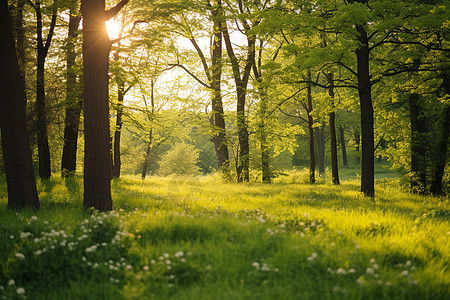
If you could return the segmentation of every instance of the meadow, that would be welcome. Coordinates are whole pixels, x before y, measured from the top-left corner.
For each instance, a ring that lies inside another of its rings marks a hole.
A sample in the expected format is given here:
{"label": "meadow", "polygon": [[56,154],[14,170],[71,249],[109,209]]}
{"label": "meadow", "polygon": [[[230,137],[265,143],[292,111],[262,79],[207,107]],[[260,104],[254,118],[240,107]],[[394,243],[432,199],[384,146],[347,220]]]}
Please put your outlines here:
{"label": "meadow", "polygon": [[321,180],[316,185],[304,184],[300,173],[278,178],[273,184],[252,183],[240,184],[222,182],[217,176],[176,178],[151,177],[143,181],[136,177],[126,177],[112,181],[114,211],[107,213],[82,210],[82,179],[77,177],[66,181],[56,177],[38,184],[41,207],[39,213],[31,210],[15,211],[7,209],[6,183],[0,182],[0,299],[7,299],[450,299],[450,242],[449,199],[422,196],[402,192],[397,179],[378,179],[376,183],[376,198],[364,198],[359,191],[359,180],[346,180],[338,187]]}

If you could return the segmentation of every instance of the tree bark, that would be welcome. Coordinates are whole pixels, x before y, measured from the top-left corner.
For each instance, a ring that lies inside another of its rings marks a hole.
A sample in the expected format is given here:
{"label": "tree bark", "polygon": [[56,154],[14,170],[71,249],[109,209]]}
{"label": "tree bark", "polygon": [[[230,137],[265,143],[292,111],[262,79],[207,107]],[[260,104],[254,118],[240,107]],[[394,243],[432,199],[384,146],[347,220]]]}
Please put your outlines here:
{"label": "tree bark", "polygon": [[77,55],[75,49],[75,45],[81,16],[75,14],[78,12],[71,11],[69,23],[66,58],[67,67],[66,76],[66,100],[65,117],[64,140],[61,167],[61,173],[62,177],[67,177],[75,174],[76,168],[77,144],[80,119],[80,115],[82,107],[81,90],[81,86],[77,82],[77,76],[75,68]]}
{"label": "tree bark", "polygon": [[335,121],[335,106],[334,99],[335,95],[334,92],[333,73],[328,73],[327,76],[328,86],[329,84],[328,93],[331,98],[331,102],[332,110],[329,115],[330,133],[331,160],[332,172],[332,180],[333,184],[340,184],[338,167],[337,146],[336,130]]}
{"label": "tree bark", "polygon": [[24,94],[24,86],[20,74],[8,8],[7,0],[0,0],[0,108],[1,138],[6,177],[8,196],[8,207],[16,209],[30,207],[37,210],[40,206],[36,187],[32,160],[26,123],[25,103]]}
{"label": "tree bark", "polygon": [[226,174],[230,171],[228,170],[229,162],[229,157],[228,148],[226,140],[226,135],[224,115],[221,92],[222,59],[222,24],[223,12],[220,0],[216,2],[215,1],[212,13],[213,19],[213,36],[212,55],[211,72],[212,104],[213,123],[214,127],[213,141],[218,162],[218,168]]}
{"label": "tree bark", "polygon": [[314,137],[314,127],[313,129],[314,122],[313,118],[311,114],[313,109],[312,103],[311,86],[311,74],[308,70],[307,96],[307,107],[308,119],[309,141],[310,163],[310,170],[309,174],[310,182],[311,184],[315,183],[316,179],[315,178],[315,160]]}
{"label": "tree bark", "polygon": [[319,176],[324,176],[325,174],[325,138],[324,129],[325,129],[324,125],[320,127],[314,127],[315,133],[315,137],[317,144],[317,151],[319,170]]}
{"label": "tree bark", "polygon": [[[443,123],[439,141],[437,146],[437,150],[436,161],[434,164],[432,180],[430,187],[430,192],[435,195],[442,195],[443,193],[442,181],[447,164],[448,156],[448,143],[450,131],[450,105],[447,103],[444,109],[443,114]],[[443,76],[443,85],[445,93],[448,96],[450,93],[450,76],[449,72],[444,72],[442,76]]]}
{"label": "tree bark", "polygon": [[120,145],[121,133],[123,124],[122,117],[123,113],[124,89],[123,83],[119,82],[118,85],[118,100],[116,112],[116,123],[114,135],[113,154],[113,177],[118,178],[120,177],[121,164]]}
{"label": "tree bark", "polygon": [[[153,130],[152,126],[149,130],[149,140],[147,144],[146,152],[144,157],[142,174],[141,176],[143,181],[145,179],[150,158],[151,150],[152,146]],[[149,118],[151,121],[153,117],[155,112],[154,91],[155,79],[151,78],[151,107],[151,114]]]}
{"label": "tree bark", "polygon": [[421,112],[419,101],[420,96],[417,94],[409,94],[410,114],[411,136],[411,171],[412,175],[411,182],[411,190],[414,192],[424,193],[427,187],[426,171],[427,167],[426,158],[426,147],[427,141],[425,140],[426,136],[425,136],[427,129],[426,123],[424,117]]}
{"label": "tree bark", "polygon": [[112,210],[111,187],[110,181],[111,175],[110,142],[109,115],[109,91],[108,87],[109,81],[108,71],[109,67],[109,54],[111,46],[111,42],[107,34],[105,21],[113,16],[129,1],[123,0],[110,10],[105,11],[105,0],[81,0],[81,10],[83,18],[83,57],[84,89],[85,148],[84,171],[84,200],[83,205],[85,209],[92,208],[102,211]]}
{"label": "tree bark", "polygon": [[362,144],[361,171],[361,192],[363,192],[365,196],[374,197],[375,193],[374,188],[374,140],[373,117],[373,112],[370,77],[369,62],[369,54],[370,52],[367,33],[362,25],[356,25],[356,29],[359,34],[358,39],[360,45],[356,51],[357,65],[358,91],[360,100],[361,120],[361,140]]}
{"label": "tree bark", "polygon": [[345,167],[349,166],[348,165],[347,156],[346,147],[346,143],[345,139],[344,130],[343,126],[340,124],[339,128],[340,134],[340,139],[342,153],[343,165]]}
{"label": "tree bark", "polygon": [[56,21],[56,8],[53,10],[52,19],[49,32],[46,40],[44,44],[42,33],[43,35],[42,13],[41,15],[40,1],[38,0],[34,6],[36,12],[37,24],[36,30],[37,34],[37,83],[36,100],[37,122],[37,138],[39,162],[39,177],[46,179],[51,176],[51,167],[50,154],[48,140],[48,121],[45,90],[45,62],[51,42]]}
{"label": "tree bark", "polygon": [[[237,101],[236,113],[237,115],[237,122],[239,149],[237,171],[237,181],[240,182],[244,181],[249,182],[249,136],[245,113],[245,105],[248,81],[254,60],[255,54],[255,47],[256,35],[246,32],[247,40],[247,56],[242,77],[240,69],[239,62],[234,52],[228,31],[226,21],[222,21],[222,27],[223,35],[227,51],[231,64],[236,87]],[[248,30],[248,26],[244,26]]]}

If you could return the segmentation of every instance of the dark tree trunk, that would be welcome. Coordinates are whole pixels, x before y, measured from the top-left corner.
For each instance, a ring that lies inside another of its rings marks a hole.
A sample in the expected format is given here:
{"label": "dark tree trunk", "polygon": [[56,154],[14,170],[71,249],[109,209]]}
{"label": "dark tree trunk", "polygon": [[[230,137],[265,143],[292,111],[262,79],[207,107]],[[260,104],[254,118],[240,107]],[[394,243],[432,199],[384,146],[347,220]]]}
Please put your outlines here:
{"label": "dark tree trunk", "polygon": [[411,182],[411,190],[414,192],[424,193],[427,187],[426,172],[427,167],[426,158],[426,145],[427,143],[425,133],[426,135],[427,128],[424,116],[422,114],[419,102],[420,96],[417,94],[409,94],[410,113],[411,135],[411,171],[412,175]]}
{"label": "dark tree trunk", "polygon": [[1,0],[0,5],[0,112],[1,138],[6,177],[8,196],[8,207],[16,209],[30,207],[37,210],[40,206],[37,192],[28,135],[27,132],[25,108],[24,89],[23,83],[21,79],[9,14],[8,9],[7,0]]}
{"label": "dark tree trunk", "polygon": [[331,155],[332,177],[332,182],[335,184],[340,184],[338,167],[337,146],[336,130],[335,121],[335,112],[334,95],[335,97],[334,91],[333,74],[328,72],[327,79],[329,87],[328,90],[330,98],[331,96],[331,101],[332,111],[329,115],[330,131],[330,139]]}
{"label": "dark tree trunk", "polygon": [[113,177],[118,178],[120,177],[121,164],[120,145],[121,134],[123,123],[122,119],[123,111],[124,90],[124,86],[120,85],[118,88],[118,100],[116,114],[117,114],[116,119],[116,125],[114,134],[113,155]]}
{"label": "dark tree trunk", "polygon": [[317,144],[317,151],[319,170],[319,176],[324,176],[325,174],[325,125],[321,124],[324,126],[318,127],[314,127],[315,133],[315,137]]}
{"label": "dark tree trunk", "polygon": [[[25,41],[25,30],[23,16],[23,12],[26,0],[18,0],[17,6],[16,17],[16,23],[15,21],[16,29],[16,40],[17,57],[18,59],[20,76],[24,87],[25,87],[26,77],[25,69],[26,69]],[[23,89],[24,97],[24,101],[27,102],[27,97],[25,88]]]}
{"label": "dark tree trunk", "polygon": [[348,163],[347,159],[346,144],[345,138],[344,129],[342,125],[339,126],[340,136],[340,140],[342,152],[343,166],[346,167],[347,167]]}
{"label": "dark tree trunk", "polygon": [[84,200],[83,205],[85,209],[92,208],[102,211],[108,211],[112,209],[111,188],[111,171],[109,114],[109,92],[108,88],[109,80],[108,72],[109,66],[109,55],[111,43],[106,30],[105,21],[117,14],[128,1],[123,0],[109,11],[105,11],[105,0],[81,0],[81,10],[83,18],[83,56],[84,92],[85,148],[84,171]]}
{"label": "dark tree trunk", "polygon": [[359,47],[356,51],[357,65],[358,86],[359,98],[360,98],[362,145],[361,182],[361,192],[363,192],[365,196],[373,197],[375,195],[374,186],[374,140],[373,117],[373,110],[371,92],[371,88],[369,64],[369,55],[370,51],[368,43],[368,37],[363,25],[356,25],[356,30],[358,31],[359,35],[358,39],[360,43]]}
{"label": "dark tree trunk", "polygon": [[[446,168],[448,157],[448,145],[450,126],[450,105],[447,103],[444,109],[443,127],[442,128],[439,141],[437,145],[437,151],[436,160],[433,165],[434,165],[432,177],[432,181],[430,187],[430,192],[435,195],[443,195],[442,180]],[[448,96],[450,93],[450,74],[447,72],[443,72],[443,85],[445,93]]]}
{"label": "dark tree trunk", "polygon": [[218,168],[226,174],[228,173],[229,159],[228,147],[226,141],[226,135],[224,115],[221,93],[222,58],[222,23],[221,19],[223,16],[221,1],[217,1],[212,12],[213,18],[213,34],[214,36],[212,48],[211,80],[212,96],[212,109],[214,130],[213,141],[218,162]]}
{"label": "dark tree trunk", "polygon": [[315,178],[315,159],[314,138],[314,127],[313,129],[314,122],[313,118],[311,115],[311,113],[313,109],[312,103],[311,86],[311,74],[312,73],[308,72],[307,94],[307,107],[308,119],[309,141],[310,163],[310,182],[311,184],[315,183],[316,179]]}
{"label": "dark tree trunk", "polygon": [[45,44],[43,38],[42,18],[40,5],[40,1],[36,1],[35,7],[37,22],[37,83],[36,100],[37,122],[37,139],[39,163],[39,177],[44,178],[49,178],[51,175],[51,169],[50,154],[48,140],[48,121],[45,90],[45,62],[48,52],[53,34],[53,32],[56,22],[56,9],[54,9],[50,28]]}
{"label": "dark tree trunk", "polygon": [[66,58],[67,65],[66,78],[66,100],[65,117],[64,140],[61,167],[61,175],[64,177],[74,175],[76,170],[76,164],[77,146],[79,126],[81,109],[82,109],[81,86],[77,84],[77,77],[75,65],[76,57],[75,44],[78,33],[77,33],[81,17],[73,15],[74,12],[71,12],[69,23]]}

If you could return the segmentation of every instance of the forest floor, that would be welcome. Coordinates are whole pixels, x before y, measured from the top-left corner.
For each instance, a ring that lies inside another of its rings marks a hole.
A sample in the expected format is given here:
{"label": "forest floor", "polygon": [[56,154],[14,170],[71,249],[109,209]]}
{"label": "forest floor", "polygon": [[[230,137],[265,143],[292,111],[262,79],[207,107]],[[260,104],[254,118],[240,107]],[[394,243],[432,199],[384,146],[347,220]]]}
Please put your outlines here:
{"label": "forest floor", "polygon": [[143,181],[136,177],[127,177],[112,181],[114,210],[108,214],[82,210],[82,179],[77,177],[66,181],[56,177],[37,184],[42,207],[38,213],[31,210],[15,211],[7,209],[6,183],[0,181],[0,299],[294,299],[450,299],[450,206],[448,198],[425,197],[402,192],[397,179],[381,179],[376,181],[376,197],[372,199],[361,196],[358,180],[346,180],[338,187],[322,181],[314,185],[298,183],[292,174],[279,179],[273,184],[250,183],[246,184],[223,183],[217,176],[186,178],[163,178],[151,177]]}

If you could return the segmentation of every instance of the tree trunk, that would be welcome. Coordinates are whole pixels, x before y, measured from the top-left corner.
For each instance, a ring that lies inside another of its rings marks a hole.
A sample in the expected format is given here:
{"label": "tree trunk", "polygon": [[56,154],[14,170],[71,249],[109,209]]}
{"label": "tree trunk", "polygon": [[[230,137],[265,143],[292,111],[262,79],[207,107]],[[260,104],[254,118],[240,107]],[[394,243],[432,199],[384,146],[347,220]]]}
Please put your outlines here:
{"label": "tree trunk", "polygon": [[36,31],[37,33],[37,78],[36,104],[37,118],[37,136],[39,165],[39,177],[46,179],[51,176],[51,169],[50,154],[48,140],[48,121],[45,90],[45,61],[51,41],[56,21],[56,9],[53,10],[52,20],[49,32],[45,44],[43,41],[42,18],[40,5],[40,1],[36,1],[35,7],[37,23]]}
{"label": "tree trunk", "polygon": [[117,114],[116,119],[116,125],[114,135],[113,156],[114,160],[113,161],[113,177],[118,178],[120,177],[121,161],[120,148],[120,144],[121,132],[123,123],[122,119],[123,111],[124,89],[123,84],[118,87],[118,100],[116,114]]}
{"label": "tree trunk", "polygon": [[335,111],[334,96],[335,96],[334,92],[333,73],[328,73],[327,79],[329,86],[328,91],[331,98],[331,102],[332,110],[330,114],[329,113],[330,135],[331,158],[332,174],[332,180],[333,184],[340,184],[338,167],[337,146],[336,130],[335,123]]}
{"label": "tree trunk", "polygon": [[267,95],[263,87],[259,87],[258,89],[260,97],[259,125],[259,133],[260,145],[261,157],[262,177],[262,181],[266,183],[271,183],[272,174],[270,168],[270,148],[267,139],[268,133],[267,135],[265,119],[267,116]]}
{"label": "tree trunk", "polygon": [[308,115],[308,119],[309,141],[310,163],[310,182],[311,184],[315,183],[316,179],[315,178],[315,159],[314,138],[314,131],[313,127],[314,123],[313,116],[312,118],[311,113],[313,109],[312,103],[311,86],[311,74],[308,70],[307,96],[307,104],[308,109],[307,111]]}
{"label": "tree trunk", "polygon": [[152,128],[150,128],[149,135],[149,141],[147,144],[146,152],[144,157],[142,173],[141,178],[142,176],[142,180],[144,180],[146,176],[151,152],[152,138]]}
{"label": "tree trunk", "polygon": [[411,190],[414,192],[424,193],[427,187],[426,172],[427,167],[426,158],[426,146],[427,142],[425,136],[427,129],[426,123],[423,115],[421,115],[421,108],[419,102],[419,94],[409,94],[410,114],[411,136],[411,171],[412,175],[411,182]]}
{"label": "tree trunk", "polygon": [[361,119],[361,139],[362,143],[361,184],[361,190],[365,196],[373,197],[375,195],[374,190],[374,139],[373,116],[373,110],[371,92],[371,88],[369,64],[369,57],[370,49],[369,49],[367,33],[362,25],[356,25],[356,30],[358,31],[359,35],[358,39],[360,43],[359,47],[356,51],[358,83],[358,89],[360,101]]}
{"label": "tree trunk", "polygon": [[83,18],[83,54],[84,92],[85,148],[84,171],[84,200],[83,205],[85,209],[94,208],[101,211],[108,211],[112,209],[111,188],[110,130],[109,125],[109,91],[108,87],[109,81],[108,71],[109,67],[109,55],[111,43],[106,30],[105,21],[119,12],[128,1],[123,0],[113,8],[105,12],[105,0],[81,0],[81,10]]}
{"label": "tree trunk", "polygon": [[314,127],[315,133],[315,137],[317,144],[318,163],[319,167],[319,176],[324,176],[325,174],[325,135],[324,133],[325,125],[321,124],[324,126],[318,127]]}
{"label": "tree trunk", "polygon": [[[17,6],[16,21],[15,23],[16,27],[16,39],[17,39],[16,43],[17,55],[19,67],[19,71],[22,82],[24,87],[26,82],[26,71],[25,73],[26,66],[25,43],[25,29],[24,25],[23,12],[26,0],[18,0]],[[27,97],[25,88],[23,89],[24,97],[24,101],[27,102]]]}
{"label": "tree trunk", "polygon": [[9,14],[8,9],[7,0],[0,0],[0,108],[1,138],[6,177],[8,196],[8,207],[16,209],[30,207],[37,210],[40,206],[37,192],[27,129],[26,122],[24,91],[24,86],[21,79]]}
{"label": "tree trunk", "polygon": [[244,71],[242,75],[240,70],[239,61],[235,55],[228,31],[226,21],[222,21],[222,31],[228,55],[229,56],[233,72],[233,76],[235,81],[237,98],[237,124],[239,147],[237,171],[237,182],[249,181],[249,139],[248,128],[245,115],[245,105],[247,89],[247,85],[254,61],[255,53],[255,46],[256,36],[248,32],[248,24],[245,26],[247,39],[247,57],[245,63]]}
{"label": "tree trunk", "polygon": [[[441,133],[440,139],[437,146],[437,151],[436,162],[434,162],[433,175],[431,184],[430,188],[430,192],[435,195],[442,195],[444,191],[443,192],[442,185],[442,180],[446,168],[448,157],[448,145],[450,126],[450,105],[447,103],[444,109],[444,116],[443,125]],[[450,76],[449,72],[443,72],[443,86],[447,97],[450,93]]]}
{"label": "tree trunk", "polygon": [[77,77],[75,65],[76,57],[75,44],[78,33],[77,33],[81,17],[80,15],[74,16],[75,12],[71,12],[69,22],[66,58],[67,65],[66,78],[66,100],[65,117],[64,140],[61,167],[61,174],[64,178],[75,174],[76,168],[77,143],[81,109],[82,109],[82,101],[80,93],[81,86],[77,84]]}
{"label": "tree trunk", "polygon": [[213,36],[214,34],[212,49],[211,79],[212,97],[212,109],[214,130],[213,141],[218,162],[218,168],[226,174],[230,171],[228,169],[229,163],[229,157],[228,148],[226,140],[226,133],[224,115],[221,93],[222,58],[222,20],[223,14],[221,5],[221,1],[217,1],[212,12],[213,18]]}
{"label": "tree trunk", "polygon": [[342,152],[343,166],[346,167],[348,166],[347,156],[346,147],[345,137],[344,133],[344,129],[342,125],[339,126],[340,135],[340,139]]}

